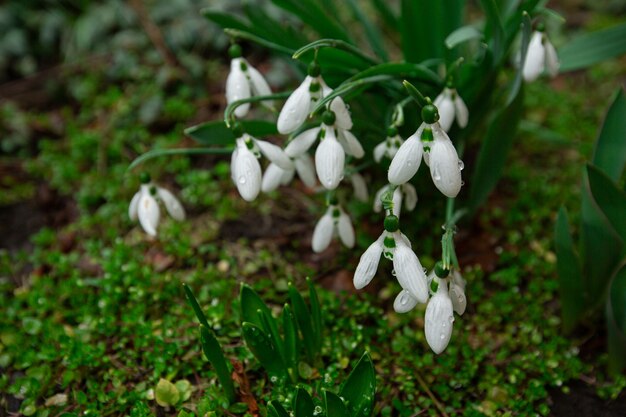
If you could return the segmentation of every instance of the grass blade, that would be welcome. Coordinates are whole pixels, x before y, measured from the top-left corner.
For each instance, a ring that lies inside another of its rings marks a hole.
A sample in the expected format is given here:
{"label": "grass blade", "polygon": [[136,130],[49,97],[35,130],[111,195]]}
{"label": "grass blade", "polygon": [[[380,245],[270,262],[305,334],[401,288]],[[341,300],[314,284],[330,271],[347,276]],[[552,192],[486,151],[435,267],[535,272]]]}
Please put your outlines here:
{"label": "grass blade", "polygon": [[587,164],[587,176],[589,180],[590,191],[599,208],[604,214],[613,228],[623,240],[626,240],[626,194],[609,177],[595,166]]}
{"label": "grass blade", "polygon": [[232,148],[175,148],[173,149],[154,149],[147,152],[134,159],[127,169],[129,171],[149,160],[154,158],[163,156],[184,155],[211,154],[232,154]]}
{"label": "grass blade", "polygon": [[[234,145],[236,139],[233,134],[230,128],[226,126],[223,120],[215,120],[196,125],[185,129],[183,133],[198,142],[205,145]],[[276,123],[262,120],[243,120],[239,122],[247,133],[255,137],[263,137],[278,134]]]}
{"label": "grass blade", "polygon": [[201,325],[205,326],[207,329],[211,329],[211,326],[209,325],[205,315],[202,310],[197,300],[192,291],[186,283],[182,283],[188,302],[194,311]]}
{"label": "grass blade", "polygon": [[592,65],[603,61],[609,59],[617,57],[626,53],[626,23],[622,23],[610,28],[581,35],[560,48],[558,52],[561,62],[560,71],[563,72],[586,68]]}
{"label": "grass blade", "polygon": [[204,325],[200,325],[201,342],[203,351],[207,359],[214,367],[221,385],[230,403],[234,402],[235,398],[235,393],[230,371],[220,345],[212,331]]}

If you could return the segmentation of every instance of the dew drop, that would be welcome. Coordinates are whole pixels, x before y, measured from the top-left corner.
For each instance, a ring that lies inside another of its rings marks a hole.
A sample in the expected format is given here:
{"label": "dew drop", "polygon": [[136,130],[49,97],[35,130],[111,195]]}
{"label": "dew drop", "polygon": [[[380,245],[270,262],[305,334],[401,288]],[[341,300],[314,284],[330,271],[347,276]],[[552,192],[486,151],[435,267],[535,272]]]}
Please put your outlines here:
{"label": "dew drop", "polygon": [[408,294],[405,292],[404,292],[401,297],[400,302],[401,305],[403,306],[407,304],[408,304],[409,298]]}
{"label": "dew drop", "polygon": [[246,177],[242,175],[240,176],[239,176],[238,180],[239,184],[243,184],[242,185],[246,183]]}
{"label": "dew drop", "polygon": [[395,269],[394,270],[393,268],[391,272],[393,276],[397,276],[397,273]]}
{"label": "dew drop", "polygon": [[465,184],[465,182],[463,181],[461,181],[461,186],[464,186]]}
{"label": "dew drop", "polygon": [[461,160],[459,160],[458,163],[458,167],[461,172],[464,168],[464,162]]}
{"label": "dew drop", "polygon": [[432,174],[432,177],[434,181],[438,181],[441,180],[441,175],[438,167],[435,167]]}
{"label": "dew drop", "polygon": [[451,314],[448,318],[449,323],[453,324],[452,323],[454,322],[454,318]]}
{"label": "dew drop", "polygon": [[440,339],[443,340],[445,339],[445,334],[443,333],[440,334]]}

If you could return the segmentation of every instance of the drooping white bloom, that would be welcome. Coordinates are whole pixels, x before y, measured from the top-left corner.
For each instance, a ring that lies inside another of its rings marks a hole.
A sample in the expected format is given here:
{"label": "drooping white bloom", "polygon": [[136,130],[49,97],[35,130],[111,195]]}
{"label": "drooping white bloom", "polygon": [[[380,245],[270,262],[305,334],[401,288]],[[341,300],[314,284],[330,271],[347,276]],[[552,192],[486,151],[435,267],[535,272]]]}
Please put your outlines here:
{"label": "drooping white bloom", "polygon": [[236,139],[236,148],[231,158],[231,178],[237,187],[240,194],[246,201],[253,201],[258,195],[261,189],[262,183],[261,167],[258,158],[263,155],[272,162],[268,168],[270,172],[267,177],[266,182],[266,187],[270,188],[275,181],[283,181],[285,177],[283,172],[278,172],[277,168],[287,171],[293,170],[293,164],[291,160],[280,147],[266,141],[259,140],[245,133],[240,137]]}
{"label": "drooping white bloom", "polygon": [[427,125],[422,123],[418,130],[401,145],[391,162],[388,172],[388,180],[391,184],[398,185],[408,182],[416,173],[421,163],[423,151],[423,146],[421,138],[423,131]]}
{"label": "drooping white bloom", "polygon": [[429,301],[426,309],[425,318],[425,334],[427,342],[433,351],[437,354],[441,353],[447,346],[451,337],[454,319],[453,312],[453,305],[448,292],[447,280],[436,278],[439,285],[437,291]]}
{"label": "drooping white bloom", "polygon": [[467,107],[465,103],[454,88],[450,88],[446,87],[438,96],[433,103],[437,108],[440,116],[439,123],[446,132],[450,129],[455,118],[459,127],[463,128],[467,126],[469,114]]}
{"label": "drooping white bloom", "polygon": [[355,172],[350,175],[350,180],[352,184],[354,190],[354,194],[357,199],[362,202],[367,202],[369,198],[369,194],[365,180],[358,172]]}
{"label": "drooping white bloom", "polygon": [[467,305],[467,301],[465,293],[465,281],[461,275],[458,271],[454,270],[452,273],[452,279],[450,283],[449,292],[453,307],[454,311],[458,314],[462,316],[465,311]]}
{"label": "drooping white bloom", "polygon": [[[415,187],[408,182],[397,187],[394,191],[392,199],[393,203],[393,208],[392,213],[397,216],[400,217],[402,203],[404,202],[404,208],[411,212],[416,206],[418,199],[417,193]],[[383,207],[382,196],[387,191],[389,186],[387,185],[378,190],[375,196],[373,208],[376,213],[382,212]]]}
{"label": "drooping white bloom", "polygon": [[392,160],[400,147],[404,142],[400,136],[397,134],[391,137],[388,137],[383,141],[378,144],[374,149],[373,153],[374,159],[379,164],[384,156]]}
{"label": "drooping white bloom", "polygon": [[[231,68],[226,83],[226,99],[228,104],[238,100],[249,98],[253,96],[271,95],[271,90],[268,84],[260,72],[250,65],[245,58],[240,57],[231,59]],[[237,107],[234,112],[235,116],[242,118],[248,113],[250,105],[248,102]]]}
{"label": "drooping white bloom", "polygon": [[315,165],[318,177],[321,183],[326,189],[331,190],[335,189],[343,178],[343,174],[345,163],[345,151],[337,139],[334,128],[324,125],[321,141],[316,150],[315,157]]}
{"label": "drooping white bloom", "polygon": [[406,313],[412,310],[420,302],[414,297],[413,297],[409,291],[402,289],[395,299],[393,306],[394,310],[398,313]]}
{"label": "drooping white bloom", "polygon": [[138,219],[142,227],[146,233],[152,236],[156,236],[158,224],[160,219],[160,212],[158,200],[162,201],[168,213],[176,220],[181,221],[185,219],[185,211],[182,205],[176,197],[168,190],[150,183],[146,183],[141,185],[140,189],[133,197],[129,206],[129,218],[134,221]]}
{"label": "drooping white bloom", "polygon": [[460,190],[463,184],[461,174],[463,167],[463,162],[459,159],[455,148],[445,131],[436,122],[432,127],[433,140],[428,145],[428,158],[424,159],[429,166],[432,180],[436,187],[446,196],[452,198],[456,197]]}
{"label": "drooping white bloom", "polygon": [[316,225],[312,238],[312,247],[314,252],[319,253],[323,251],[328,247],[333,236],[338,235],[339,239],[346,247],[350,248],[354,247],[355,241],[355,234],[350,217],[345,212],[339,205],[330,204],[324,215],[320,219]]}
{"label": "drooping white bloom", "polygon": [[526,57],[522,71],[523,77],[527,82],[531,82],[538,78],[543,72],[547,72],[552,78],[558,74],[560,64],[556,51],[544,32],[536,30],[533,34],[529,43]]}

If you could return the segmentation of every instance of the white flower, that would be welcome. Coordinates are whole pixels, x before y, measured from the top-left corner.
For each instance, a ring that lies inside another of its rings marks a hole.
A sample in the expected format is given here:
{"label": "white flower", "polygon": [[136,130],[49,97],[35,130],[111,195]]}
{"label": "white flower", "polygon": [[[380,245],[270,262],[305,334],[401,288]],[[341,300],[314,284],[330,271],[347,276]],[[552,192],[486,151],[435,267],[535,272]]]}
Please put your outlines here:
{"label": "white flower", "polygon": [[419,260],[411,248],[408,239],[398,231],[392,232],[384,231],[378,239],[365,251],[361,257],[354,276],[353,281],[355,288],[359,289],[363,288],[370,283],[376,272],[381,255],[393,261],[395,275],[403,290],[407,291],[410,296],[419,302],[424,303],[428,300],[429,295],[426,276]]}
{"label": "white flower", "polygon": [[324,215],[319,220],[314,230],[312,238],[312,247],[314,252],[319,253],[323,251],[328,247],[333,236],[337,234],[344,245],[349,248],[354,247],[355,241],[355,233],[350,218],[339,205],[330,204]]}
{"label": "white flower", "polygon": [[[408,211],[412,211],[416,206],[418,199],[417,193],[415,187],[408,182],[397,187],[394,191],[392,199],[393,203],[393,208],[392,213],[397,216],[400,217],[402,202],[404,202],[404,206]],[[388,189],[389,185],[387,185],[378,190],[375,196],[374,201],[373,210],[377,213],[381,212],[383,208],[382,196]]]}
{"label": "white flower", "polygon": [[358,159],[362,158],[366,154],[362,146],[356,137],[348,130],[340,128],[336,120],[335,125],[337,129],[337,137],[340,143],[343,147],[346,153]]}
{"label": "white flower", "polygon": [[527,82],[531,82],[536,79],[545,71],[552,77],[557,76],[560,65],[556,51],[544,32],[536,31],[533,34],[529,43],[527,53],[522,72],[524,78]]}
{"label": "white flower", "polygon": [[428,145],[428,151],[424,153],[429,157],[424,159],[429,166],[432,179],[436,187],[446,196],[452,198],[456,197],[460,190],[463,184],[461,174],[463,167],[463,163],[459,159],[455,148],[445,131],[436,123],[432,125],[433,141],[424,146],[425,150]]}
{"label": "white flower", "polygon": [[388,172],[388,180],[391,184],[398,185],[408,182],[416,173],[421,163],[423,150],[423,146],[421,138],[423,131],[427,125],[422,123],[418,130],[401,145],[391,162]]}
{"label": "white flower", "polygon": [[369,198],[369,194],[365,180],[358,172],[355,172],[350,175],[350,179],[354,190],[354,194],[357,199],[362,202],[367,202]]}
{"label": "white flower", "polygon": [[419,303],[417,299],[411,295],[409,291],[403,289],[397,296],[394,302],[393,309],[398,313],[406,313],[412,310]]}
{"label": "white flower", "polygon": [[181,221],[185,219],[185,211],[182,205],[174,195],[170,191],[150,183],[140,185],[140,189],[133,197],[129,206],[129,218],[134,221],[138,219],[142,227],[146,233],[152,236],[156,236],[160,215],[160,211],[157,200],[161,200],[169,214],[176,220]]}
{"label": "white flower", "polygon": [[[239,57],[231,60],[231,69],[226,82],[226,93],[227,105],[238,100],[249,98],[252,96],[262,96],[271,94],[271,90],[268,84],[262,75],[243,58]],[[240,118],[245,116],[248,112],[250,105],[248,102],[237,107],[234,112],[235,116]],[[267,103],[271,106],[271,101]]]}
{"label": "white flower", "polygon": [[324,125],[324,130],[322,134],[321,142],[316,149],[315,158],[315,165],[318,177],[321,183],[326,189],[331,190],[335,189],[343,178],[343,174],[345,161],[345,151],[337,139],[334,128],[330,127]]}
{"label": "white flower", "polygon": [[439,285],[437,291],[429,301],[426,309],[425,318],[425,334],[427,342],[433,351],[437,354],[441,353],[447,346],[451,337],[452,331],[452,326],[454,321],[453,310],[453,305],[448,293],[447,280],[436,278]]}
{"label": "white flower", "polygon": [[397,134],[393,136],[385,138],[385,141],[380,142],[374,149],[373,153],[374,159],[379,164],[383,157],[386,157],[390,159],[393,159],[397,152],[399,148],[404,142],[400,136]]}
{"label": "white flower", "polygon": [[435,100],[434,103],[438,110],[439,116],[439,123],[446,132],[450,129],[455,118],[459,127],[463,128],[467,126],[469,114],[466,104],[458,94],[456,89],[446,87]]}
{"label": "white flower", "polygon": [[[276,167],[286,171],[293,170],[293,163],[281,148],[268,142],[256,139],[245,133],[236,140],[236,148],[231,158],[231,178],[237,187],[240,194],[246,201],[253,201],[258,195],[261,189],[262,182],[261,167],[258,159],[262,154],[271,161],[270,168],[270,172],[267,182],[271,183],[275,181],[278,173]],[[281,171],[278,181],[285,180]],[[270,186],[266,183],[266,187]]]}
{"label": "white flower", "polygon": [[465,311],[467,304],[467,300],[465,294],[465,281],[461,275],[458,271],[454,270],[452,273],[452,279],[450,283],[449,292],[453,307],[454,311],[458,314],[462,316]]}

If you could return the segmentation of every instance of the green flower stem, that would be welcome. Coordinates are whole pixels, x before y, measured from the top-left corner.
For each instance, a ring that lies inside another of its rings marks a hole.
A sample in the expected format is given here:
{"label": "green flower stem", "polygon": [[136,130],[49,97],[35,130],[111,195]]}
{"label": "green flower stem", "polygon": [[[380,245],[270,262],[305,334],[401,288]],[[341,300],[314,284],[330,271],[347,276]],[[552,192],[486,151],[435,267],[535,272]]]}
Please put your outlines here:
{"label": "green flower stem", "polygon": [[243,39],[248,40],[260,45],[276,51],[290,55],[294,53],[293,49],[288,48],[278,44],[274,43],[262,38],[245,31],[231,28],[224,29],[225,34],[229,36],[233,39]]}
{"label": "green flower stem", "polygon": [[455,198],[448,198],[446,208],[446,221],[444,227],[445,231],[442,237],[442,259],[443,267],[450,270],[452,266],[459,268],[458,260],[456,254],[454,244],[454,236],[457,222],[466,214],[467,210],[463,209],[455,211],[454,208],[455,202]]}
{"label": "green flower stem", "polygon": [[429,100],[427,100],[424,96],[413,84],[406,80],[405,81],[404,79],[403,84],[410,96],[417,102],[420,107],[421,108],[429,104]]}
{"label": "green flower stem", "polygon": [[261,102],[271,100],[288,98],[291,95],[292,91],[283,92],[269,95],[261,96],[254,96],[244,99],[238,100],[229,104],[226,108],[224,114],[224,121],[227,127],[231,127],[235,120],[234,113],[235,109],[241,105],[248,103]]}

